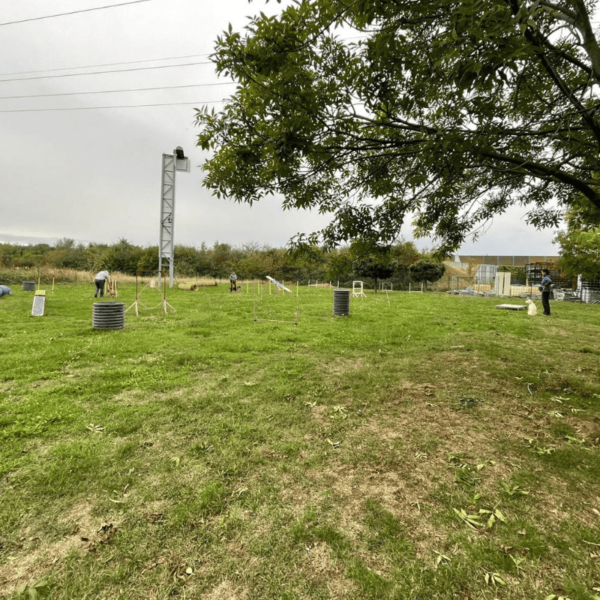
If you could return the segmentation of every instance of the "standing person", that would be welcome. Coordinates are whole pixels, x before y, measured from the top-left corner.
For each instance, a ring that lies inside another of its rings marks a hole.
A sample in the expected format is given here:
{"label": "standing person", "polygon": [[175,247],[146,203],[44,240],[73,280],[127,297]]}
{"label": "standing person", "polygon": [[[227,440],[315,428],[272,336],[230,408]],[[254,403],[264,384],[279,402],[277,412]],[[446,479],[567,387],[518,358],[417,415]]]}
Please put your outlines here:
{"label": "standing person", "polygon": [[539,288],[541,292],[543,309],[544,309],[543,315],[547,316],[551,316],[550,301],[550,297],[552,281],[550,277],[550,271],[547,269],[542,269],[543,278]]}
{"label": "standing person", "polygon": [[95,294],[94,298],[98,297],[99,292],[102,299],[104,295],[105,282],[110,280],[109,272],[104,270],[97,273],[94,280],[96,288]]}
{"label": "standing person", "polygon": [[229,277],[230,285],[230,292],[237,291],[237,276],[234,270]]}

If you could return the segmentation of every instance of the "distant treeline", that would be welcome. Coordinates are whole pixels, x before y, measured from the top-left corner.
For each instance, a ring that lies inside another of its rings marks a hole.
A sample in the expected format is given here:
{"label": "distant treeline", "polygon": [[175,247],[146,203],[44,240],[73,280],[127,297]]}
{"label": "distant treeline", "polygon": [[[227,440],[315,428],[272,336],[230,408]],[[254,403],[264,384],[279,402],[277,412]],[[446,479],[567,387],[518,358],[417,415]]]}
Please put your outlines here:
{"label": "distant treeline", "polygon": [[[283,248],[273,248],[254,243],[237,246],[217,242],[211,248],[203,243],[198,247],[175,245],[175,273],[181,277],[209,276],[216,278],[227,278],[234,269],[240,279],[263,278],[267,275],[283,280],[300,282],[334,280],[347,281],[353,278],[368,279],[364,277],[354,277],[357,255],[350,247],[328,252],[315,248],[301,255],[292,255]],[[143,247],[135,245],[123,239],[114,244],[77,244],[71,239],[62,239],[54,245],[42,244],[32,245],[0,244],[0,265],[7,269],[48,267],[92,271],[105,270],[133,275],[139,272],[156,272],[158,268],[158,246]],[[394,265],[393,275],[389,279],[400,284],[408,282],[408,266],[423,257],[412,242],[402,242],[390,248],[389,259]]]}

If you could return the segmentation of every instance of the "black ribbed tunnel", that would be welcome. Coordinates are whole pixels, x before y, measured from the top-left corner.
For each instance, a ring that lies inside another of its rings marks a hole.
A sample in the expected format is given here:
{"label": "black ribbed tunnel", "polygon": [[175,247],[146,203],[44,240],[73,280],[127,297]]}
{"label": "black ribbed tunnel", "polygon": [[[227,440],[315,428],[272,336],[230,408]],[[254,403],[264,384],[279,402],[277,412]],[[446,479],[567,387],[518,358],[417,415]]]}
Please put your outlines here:
{"label": "black ribbed tunnel", "polygon": [[334,290],[334,307],[333,311],[335,316],[349,316],[350,306],[350,290]]}
{"label": "black ribbed tunnel", "polygon": [[93,329],[123,329],[125,322],[124,303],[116,302],[98,302],[93,304]]}

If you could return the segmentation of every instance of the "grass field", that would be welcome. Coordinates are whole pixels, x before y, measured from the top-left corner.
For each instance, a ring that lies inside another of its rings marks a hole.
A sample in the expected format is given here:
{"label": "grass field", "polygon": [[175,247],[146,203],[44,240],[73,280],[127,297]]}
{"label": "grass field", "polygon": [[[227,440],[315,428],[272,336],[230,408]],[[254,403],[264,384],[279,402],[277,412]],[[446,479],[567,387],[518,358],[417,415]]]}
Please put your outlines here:
{"label": "grass field", "polygon": [[[600,307],[554,303],[551,319],[495,309],[496,299],[396,293],[352,301],[350,318],[332,318],[332,291],[300,287],[299,326],[295,326],[297,298],[228,293],[225,285],[193,292],[171,291],[168,299],[178,312],[143,311],[137,319],[128,312],[125,331],[94,331],[91,326],[93,285],[60,285],[47,299],[46,317],[30,317],[32,295],[19,291],[0,300],[0,597],[71,599],[411,599],[551,599],[591,600],[600,596]],[[128,306],[134,299],[134,286],[122,285],[119,299]],[[159,292],[146,290],[141,298],[149,305],[160,302]]]}

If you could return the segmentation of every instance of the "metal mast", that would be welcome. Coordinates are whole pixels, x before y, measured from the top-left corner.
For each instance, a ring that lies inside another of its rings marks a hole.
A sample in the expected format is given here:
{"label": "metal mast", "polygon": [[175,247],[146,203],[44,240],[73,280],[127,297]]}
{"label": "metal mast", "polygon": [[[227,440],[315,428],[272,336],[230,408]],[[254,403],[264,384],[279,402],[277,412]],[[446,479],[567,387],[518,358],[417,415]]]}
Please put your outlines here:
{"label": "metal mast", "polygon": [[190,164],[189,159],[185,157],[182,147],[177,147],[172,154],[162,154],[161,194],[159,249],[159,259],[158,278],[160,286],[163,266],[163,259],[169,262],[169,287],[173,288],[174,260],[174,223],[175,201],[175,180],[176,171],[190,172]]}

